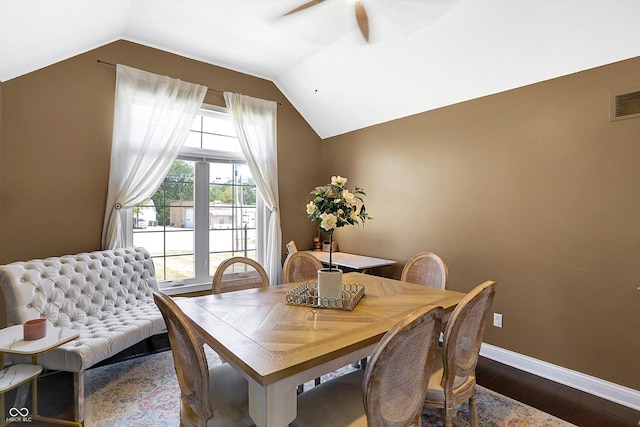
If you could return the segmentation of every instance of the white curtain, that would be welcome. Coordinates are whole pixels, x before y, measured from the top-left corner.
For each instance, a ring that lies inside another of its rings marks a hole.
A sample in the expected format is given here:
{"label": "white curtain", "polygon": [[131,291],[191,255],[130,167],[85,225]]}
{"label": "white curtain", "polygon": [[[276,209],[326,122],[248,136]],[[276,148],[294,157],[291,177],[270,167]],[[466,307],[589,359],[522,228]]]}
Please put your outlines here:
{"label": "white curtain", "polygon": [[194,119],[207,91],[206,87],[150,73],[118,64],[117,69],[113,135],[109,182],[101,245],[103,249],[112,249],[125,246],[126,241],[123,223],[126,211],[150,198],[164,179],[185,141]]}
{"label": "white curtain", "polygon": [[272,284],[281,283],[281,250],[282,240],[280,218],[278,207],[279,203],[278,186],[277,155],[277,103],[234,93],[225,92],[224,96],[227,106],[231,112],[234,124],[244,156],[255,180],[257,188],[264,202],[265,222],[259,231],[260,235],[258,241],[257,254],[258,260],[264,267]]}

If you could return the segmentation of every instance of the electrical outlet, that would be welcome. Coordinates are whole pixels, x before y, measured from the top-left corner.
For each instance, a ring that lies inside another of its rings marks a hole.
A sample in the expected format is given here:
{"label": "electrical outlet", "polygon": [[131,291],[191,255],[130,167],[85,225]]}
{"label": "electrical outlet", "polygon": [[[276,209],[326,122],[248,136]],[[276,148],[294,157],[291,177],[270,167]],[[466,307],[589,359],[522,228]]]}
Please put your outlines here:
{"label": "electrical outlet", "polygon": [[495,327],[502,328],[502,314],[498,313],[494,313],[493,318],[493,326]]}

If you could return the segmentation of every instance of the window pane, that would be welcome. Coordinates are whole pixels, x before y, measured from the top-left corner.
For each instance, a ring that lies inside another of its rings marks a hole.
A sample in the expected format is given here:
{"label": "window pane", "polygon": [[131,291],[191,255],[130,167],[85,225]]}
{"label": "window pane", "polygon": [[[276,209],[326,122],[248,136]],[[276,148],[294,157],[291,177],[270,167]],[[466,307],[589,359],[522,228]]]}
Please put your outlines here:
{"label": "window pane", "polygon": [[216,150],[232,152],[242,152],[237,138],[233,138],[226,136],[202,133],[202,148],[210,150]]}
{"label": "window pane", "polygon": [[210,275],[213,276],[218,266],[226,259],[233,256],[245,256],[252,259],[256,260],[256,254],[255,250],[248,250],[250,251],[235,252],[231,252],[211,253],[209,257]]}
{"label": "window pane", "polygon": [[193,255],[185,255],[181,256],[173,256],[153,258],[156,271],[156,276],[158,280],[186,279],[194,277],[194,259]]}
{"label": "window pane", "polygon": [[147,227],[147,229],[143,232],[134,229],[133,240],[133,245],[137,247],[143,247],[147,249],[152,256],[160,256],[164,254],[164,234],[163,227],[155,226]]}
{"label": "window pane", "polygon": [[213,276],[218,266],[226,259],[232,256],[231,252],[221,252],[219,253],[210,253],[209,258],[210,274]]}
{"label": "window pane", "polygon": [[231,183],[233,176],[233,164],[225,163],[212,163],[210,166],[210,183]]}
{"label": "window pane", "polygon": [[189,147],[198,148],[202,148],[201,145],[201,134],[197,132],[190,131],[185,142],[184,146]]}
{"label": "window pane", "polygon": [[183,231],[179,231],[178,227],[167,228],[165,233],[166,247],[166,255],[188,254],[192,254],[194,250],[193,247],[193,230]]}
{"label": "window pane", "polygon": [[[193,236],[193,223],[194,163],[177,159],[172,166],[164,181],[151,198],[133,209],[134,224],[133,245],[145,247],[150,253],[155,264],[157,279],[162,280],[180,279],[194,277],[193,255],[194,251]],[[182,255],[173,259],[172,255]]]}
{"label": "window pane", "polygon": [[232,230],[215,229],[209,231],[209,244],[210,252],[215,253],[227,253],[232,251],[233,234]]}
{"label": "window pane", "polygon": [[247,249],[254,251],[255,251],[256,247],[257,239],[257,230],[254,228],[247,230],[247,237],[248,235],[247,242]]}
{"label": "window pane", "polygon": [[202,116],[202,132],[207,133],[236,137],[236,133],[233,124],[230,119],[224,119],[216,117]]}
{"label": "window pane", "polygon": [[235,183],[239,185],[242,184],[247,184],[251,183],[251,184],[255,185],[248,165],[244,164],[235,164],[236,173],[235,178]]}
{"label": "window pane", "polygon": [[256,225],[256,187],[247,165],[241,164],[211,164],[209,192],[210,197],[209,220],[210,272],[214,273],[222,254],[234,256],[244,256],[255,257],[256,239],[255,229]]}
{"label": "window pane", "polygon": [[192,124],[191,130],[194,131],[201,132],[202,130],[202,117],[201,115],[197,115],[194,120]]}

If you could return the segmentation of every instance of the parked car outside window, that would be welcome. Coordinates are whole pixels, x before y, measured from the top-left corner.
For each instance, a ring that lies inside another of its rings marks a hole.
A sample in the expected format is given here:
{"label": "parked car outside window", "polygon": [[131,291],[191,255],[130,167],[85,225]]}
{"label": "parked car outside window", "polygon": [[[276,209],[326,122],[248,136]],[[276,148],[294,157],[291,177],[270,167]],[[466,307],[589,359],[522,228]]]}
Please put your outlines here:
{"label": "parked car outside window", "polygon": [[143,218],[135,218],[134,216],[133,220],[133,224],[134,228],[140,229],[144,229],[147,228],[147,221]]}

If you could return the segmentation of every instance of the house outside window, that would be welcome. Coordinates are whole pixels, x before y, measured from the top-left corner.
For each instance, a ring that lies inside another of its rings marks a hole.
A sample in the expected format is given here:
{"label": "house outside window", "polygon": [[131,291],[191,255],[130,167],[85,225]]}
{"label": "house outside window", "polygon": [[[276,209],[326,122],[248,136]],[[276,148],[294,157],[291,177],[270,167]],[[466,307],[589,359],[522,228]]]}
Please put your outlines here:
{"label": "house outside window", "polygon": [[224,260],[232,256],[243,256],[256,259],[257,223],[257,204],[262,202],[256,191],[255,182],[245,161],[229,114],[219,107],[204,106],[195,120],[184,147],[160,186],[151,198],[132,210],[132,242],[134,246],[143,246],[150,252],[161,287],[210,283],[217,266]]}

